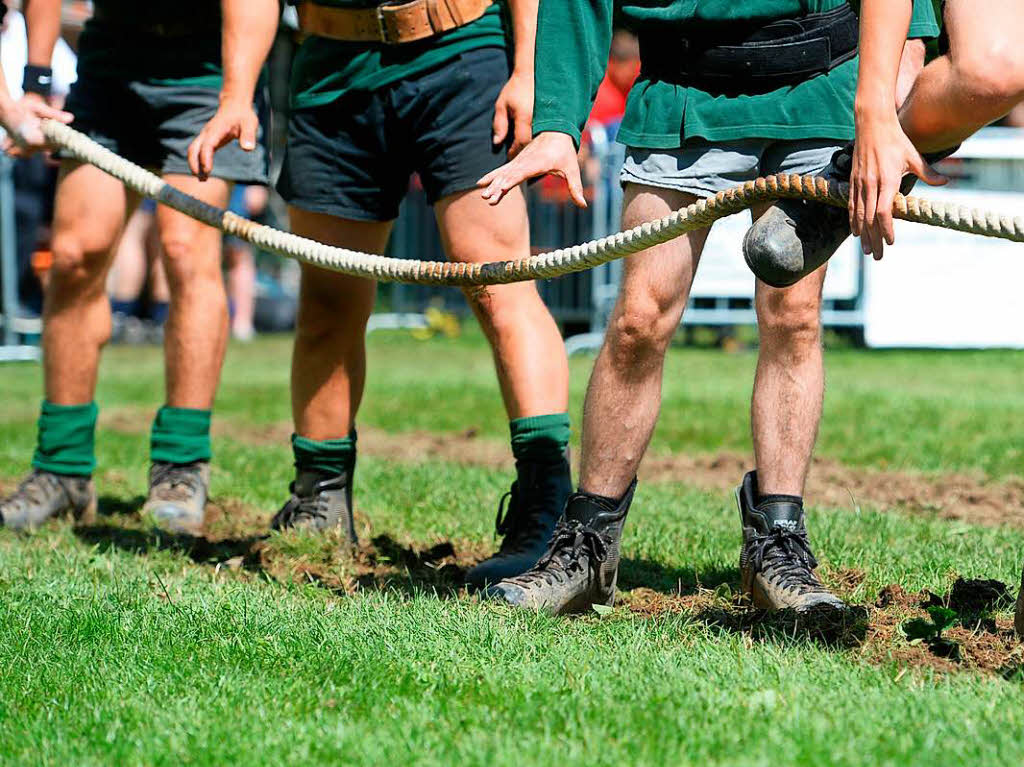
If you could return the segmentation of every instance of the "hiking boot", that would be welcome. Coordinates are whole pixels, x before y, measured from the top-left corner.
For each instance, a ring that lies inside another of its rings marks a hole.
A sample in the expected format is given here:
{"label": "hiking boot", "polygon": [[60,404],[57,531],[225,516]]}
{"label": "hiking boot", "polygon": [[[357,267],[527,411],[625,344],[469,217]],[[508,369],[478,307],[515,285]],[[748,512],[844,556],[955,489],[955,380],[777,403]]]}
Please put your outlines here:
{"label": "hiking boot", "polygon": [[[789,287],[827,262],[851,234],[847,209],[826,204],[796,199],[780,199],[746,232],[743,244],[744,257],[749,268],[760,280],[775,288]],[[848,183],[852,174],[853,144],[851,143],[835,152],[829,165],[821,172],[820,176],[841,183]],[[902,179],[900,194],[910,194],[918,179],[916,175],[909,174]],[[958,146],[945,151],[924,155],[930,165],[946,158],[957,150]]]}
{"label": "hiking boot", "polygon": [[740,563],[743,590],[751,595],[755,607],[770,609],[792,609],[798,612],[806,612],[822,608],[845,609],[846,605],[826,589],[814,572],[818,564],[810,548],[804,521],[804,513],[801,504],[779,500],[769,500],[757,505],[757,485],[756,472],[749,472],[735,492],[743,529],[743,541]]}
{"label": "hiking boot", "polygon": [[500,502],[496,519],[496,532],[504,537],[497,553],[470,569],[466,575],[467,582],[475,586],[490,584],[524,573],[535,565],[544,553],[556,524],[565,509],[566,501],[572,490],[570,466],[567,456],[555,463],[517,462],[517,478]]}
{"label": "hiking boot", "polygon": [[147,499],[141,511],[142,516],[159,529],[174,535],[201,536],[203,527],[210,475],[209,462],[203,461],[181,464],[155,461],[151,466],[149,476],[149,489]]}
{"label": "hiking boot", "polygon": [[91,478],[87,476],[61,475],[36,469],[22,481],[15,492],[0,501],[0,525],[16,530],[36,529],[52,517],[68,516],[87,524],[94,521],[96,512],[96,496]]}
{"label": "hiking boot", "polygon": [[569,497],[564,515],[556,526],[547,550],[535,566],[524,574],[504,580],[486,589],[484,595],[517,606],[558,615],[588,611],[593,604],[612,606],[615,595],[622,532],[636,484],[635,479],[620,502],[584,493],[576,493]]}
{"label": "hiking boot", "polygon": [[295,479],[290,485],[291,497],[274,517],[270,526],[275,530],[293,529],[311,532],[323,532],[340,527],[354,546],[357,542],[352,511],[352,489],[349,472],[334,475],[313,471],[299,471]]}

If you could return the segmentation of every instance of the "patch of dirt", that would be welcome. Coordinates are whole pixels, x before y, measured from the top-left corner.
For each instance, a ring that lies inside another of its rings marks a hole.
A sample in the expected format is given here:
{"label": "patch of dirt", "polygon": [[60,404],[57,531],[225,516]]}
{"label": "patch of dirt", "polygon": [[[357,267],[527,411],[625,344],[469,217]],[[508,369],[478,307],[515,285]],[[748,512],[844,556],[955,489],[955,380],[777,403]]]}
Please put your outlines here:
{"label": "patch of dirt", "polygon": [[[862,654],[869,661],[878,664],[894,664],[903,669],[923,668],[943,672],[970,670],[1019,678],[1024,670],[1024,647],[1014,634],[1012,619],[1003,615],[993,615],[992,611],[1006,610],[1012,602],[1008,587],[1001,582],[958,579],[948,594],[940,597],[927,590],[917,593],[908,592],[899,585],[891,585],[882,589],[876,602]],[[929,617],[925,608],[939,605],[958,611],[960,624],[944,631],[942,636],[959,644],[960,660],[939,656],[927,643],[910,643],[903,634],[902,627],[909,619]]]}
{"label": "patch of dirt", "polygon": [[[926,670],[948,673],[969,671],[996,675],[1024,681],[1024,646],[1015,636],[1011,618],[1004,613],[1013,604],[1009,588],[999,581],[958,579],[947,594],[940,596],[929,591],[909,592],[897,583],[882,588],[871,606],[855,606],[847,611],[823,610],[808,616],[789,612],[771,613],[751,607],[745,598],[721,587],[715,590],[700,589],[688,594],[668,594],[641,587],[620,594],[620,603],[632,613],[647,619],[678,615],[686,616],[697,623],[746,636],[749,642],[807,639],[830,647],[854,652],[871,664],[897,666],[899,677],[912,670]],[[959,623],[941,634],[958,645],[959,660],[941,656],[926,643],[912,643],[903,635],[902,626],[913,618],[928,618],[927,606],[948,606],[959,614]],[[827,574],[829,581],[844,598],[861,586],[864,574],[854,569]]]}
{"label": "patch of dirt", "polygon": [[[1024,527],[1024,478],[991,481],[976,475],[958,473],[930,474],[855,468],[830,459],[817,458],[814,462],[808,480],[807,495],[816,505],[856,509],[862,504],[882,509],[895,508],[932,517],[960,520],[976,524]],[[507,445],[498,440],[480,437],[475,428],[452,434],[418,431],[396,434],[369,427],[360,428],[360,449],[366,454],[389,460],[408,462],[434,460],[497,468],[511,468],[512,462]],[[640,474],[644,482],[681,482],[711,491],[731,491],[753,463],[748,455],[736,452],[723,452],[711,455],[657,454],[646,456]],[[214,434],[252,445],[287,444],[292,431],[291,423],[254,425],[214,420]],[[129,433],[143,433],[149,430],[151,415],[141,409],[119,408],[101,413],[101,426]]]}

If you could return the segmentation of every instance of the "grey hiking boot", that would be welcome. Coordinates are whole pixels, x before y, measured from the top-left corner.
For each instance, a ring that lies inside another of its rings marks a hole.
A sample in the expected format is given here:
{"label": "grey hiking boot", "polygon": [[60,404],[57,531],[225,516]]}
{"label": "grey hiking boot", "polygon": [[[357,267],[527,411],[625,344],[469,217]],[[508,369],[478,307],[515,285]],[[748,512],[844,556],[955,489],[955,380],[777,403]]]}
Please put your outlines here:
{"label": "grey hiking boot", "polygon": [[497,553],[469,570],[465,578],[470,585],[481,586],[524,573],[535,565],[544,553],[555,526],[565,509],[566,501],[572,490],[570,468],[568,458],[564,458],[552,464],[517,461],[517,479],[512,485],[511,490],[502,497],[496,520],[496,532],[504,537]]}
{"label": "grey hiking boot", "polygon": [[[755,276],[772,287],[783,288],[793,285],[828,261],[851,234],[847,209],[821,203],[794,199],[783,199],[774,203],[758,221],[753,224],[744,237],[743,248],[745,261]],[[847,184],[852,174],[853,147],[851,143],[835,152],[830,163],[819,175],[825,178]],[[958,146],[945,151],[927,154],[924,158],[931,164],[944,159],[956,151]],[[900,190],[903,195],[909,194],[917,182],[917,176],[910,174],[903,178]]]}
{"label": "grey hiking boot", "polygon": [[35,469],[19,486],[15,492],[0,501],[0,525],[17,530],[35,529],[52,517],[68,516],[87,524],[94,521],[96,512],[96,496],[91,478],[87,476],[62,475]]}
{"label": "grey hiking boot", "polygon": [[565,514],[556,527],[547,550],[534,568],[521,575],[504,580],[486,589],[483,595],[520,607],[560,615],[587,611],[593,604],[611,606],[614,602],[620,553],[621,536],[636,484],[635,479],[621,501],[580,493],[572,494],[567,503]]}
{"label": "grey hiking boot", "polygon": [[148,496],[140,514],[163,532],[178,535],[201,536],[205,517],[205,507],[208,496],[210,469],[207,460],[184,464],[154,462],[150,467]]}
{"label": "grey hiking boot", "polygon": [[352,485],[349,472],[333,475],[313,471],[299,471],[296,478],[290,485],[291,497],[274,517],[270,526],[275,530],[293,529],[311,532],[322,532],[338,528],[342,530],[353,545],[357,543],[352,510]]}
{"label": "grey hiking boot", "polygon": [[743,543],[740,560],[742,585],[757,607],[771,609],[791,609],[800,612],[831,608],[843,611],[847,607],[840,599],[827,590],[814,573],[817,562],[810,548],[804,521],[804,511],[798,503],[783,501],[767,501],[757,505],[757,487],[756,472],[749,472],[735,492],[743,527]]}

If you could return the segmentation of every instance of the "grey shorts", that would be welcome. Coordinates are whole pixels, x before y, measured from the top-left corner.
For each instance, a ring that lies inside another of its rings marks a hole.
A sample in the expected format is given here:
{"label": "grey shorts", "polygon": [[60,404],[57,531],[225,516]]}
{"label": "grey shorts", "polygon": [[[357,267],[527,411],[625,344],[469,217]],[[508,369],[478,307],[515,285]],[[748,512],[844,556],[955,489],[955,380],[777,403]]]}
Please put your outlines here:
{"label": "grey shorts", "polygon": [[[218,109],[218,91],[213,88],[179,85],[159,85],[133,81],[95,78],[84,75],[72,86],[66,105],[75,118],[71,125],[108,149],[139,165],[157,170],[161,174],[191,174],[187,159],[188,146]],[[266,131],[261,125],[256,150],[245,152],[233,141],[215,153],[212,176],[229,181],[250,184],[266,183],[268,174],[268,152],[266,148]],[[260,112],[264,112],[262,98],[259,99]]]}
{"label": "grey shorts", "polygon": [[747,139],[724,142],[712,142],[696,138],[688,140],[679,149],[658,149],[628,148],[620,179],[623,184],[632,183],[689,193],[701,197],[708,197],[758,177],[779,173],[819,174],[829,163],[834,154],[844,143],[829,139],[816,139],[789,141],[770,139]]}

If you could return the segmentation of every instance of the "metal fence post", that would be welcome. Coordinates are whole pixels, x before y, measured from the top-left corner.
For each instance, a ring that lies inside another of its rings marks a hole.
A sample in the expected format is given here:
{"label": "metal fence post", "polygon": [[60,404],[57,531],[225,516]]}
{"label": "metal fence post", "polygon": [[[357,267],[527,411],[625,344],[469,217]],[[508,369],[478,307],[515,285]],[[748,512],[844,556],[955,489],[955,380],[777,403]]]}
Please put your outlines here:
{"label": "metal fence post", "polygon": [[19,345],[16,321],[18,310],[17,285],[18,281],[17,258],[17,242],[15,224],[15,199],[13,179],[13,160],[0,152],[0,282],[2,282],[2,295],[0,295],[0,311],[3,321],[3,343],[0,347],[0,362],[9,361],[30,361],[39,359],[39,348],[34,346]]}

